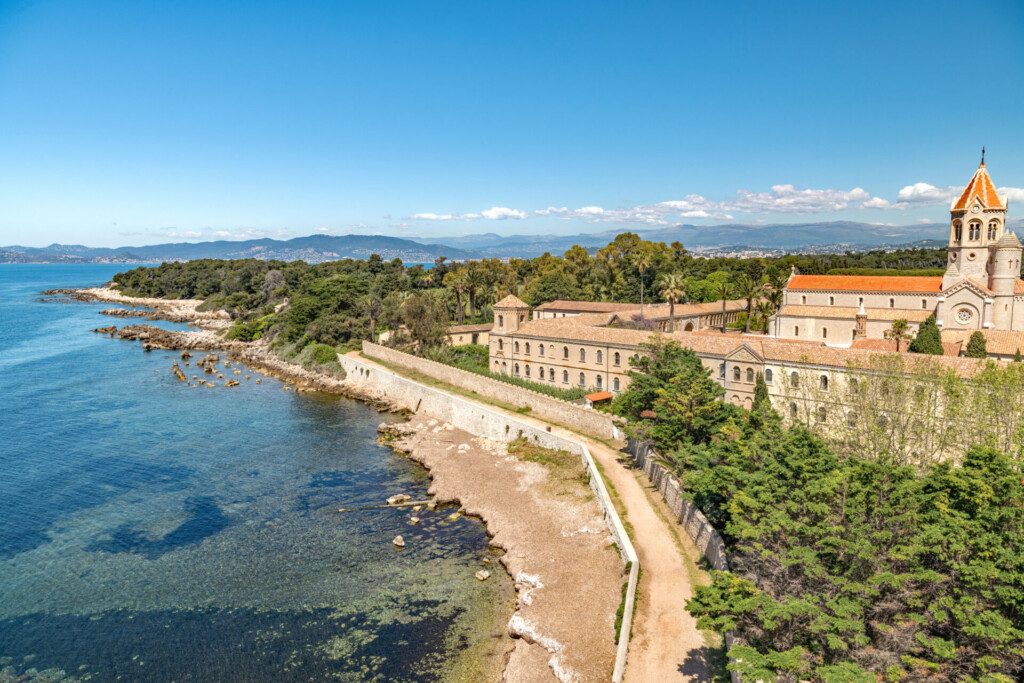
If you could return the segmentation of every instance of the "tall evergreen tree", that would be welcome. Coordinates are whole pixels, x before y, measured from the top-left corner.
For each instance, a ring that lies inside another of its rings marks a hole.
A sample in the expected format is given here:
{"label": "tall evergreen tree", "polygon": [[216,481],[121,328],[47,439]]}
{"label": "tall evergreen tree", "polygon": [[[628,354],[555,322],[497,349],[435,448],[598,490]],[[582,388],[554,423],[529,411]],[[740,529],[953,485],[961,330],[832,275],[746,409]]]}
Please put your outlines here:
{"label": "tall evergreen tree", "polygon": [[970,337],[966,348],[965,355],[972,358],[983,358],[987,357],[986,345],[986,341],[985,337],[981,331],[975,331]]}
{"label": "tall evergreen tree", "polygon": [[942,355],[943,353],[940,330],[937,326],[934,314],[926,319],[921,325],[916,336],[910,344],[909,348],[910,352],[915,353],[937,355]]}
{"label": "tall evergreen tree", "polygon": [[753,403],[752,408],[756,411],[771,409],[771,405],[767,386],[762,373],[758,371],[756,378]]}

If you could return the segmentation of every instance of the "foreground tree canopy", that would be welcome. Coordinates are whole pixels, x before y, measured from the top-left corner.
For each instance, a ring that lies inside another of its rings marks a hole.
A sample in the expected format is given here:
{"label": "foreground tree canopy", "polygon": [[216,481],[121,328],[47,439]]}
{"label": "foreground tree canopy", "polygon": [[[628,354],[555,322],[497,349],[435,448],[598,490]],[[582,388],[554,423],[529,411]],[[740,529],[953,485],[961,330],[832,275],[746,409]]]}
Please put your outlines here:
{"label": "foreground tree canopy", "polygon": [[884,452],[839,453],[801,424],[787,426],[761,399],[758,409],[747,411],[717,402],[721,391],[696,356],[674,344],[653,343],[633,371],[631,388],[616,400],[616,410],[636,420],[635,435],[649,437],[674,464],[685,489],[721,533],[728,546],[731,572],[713,572],[713,584],[699,588],[689,606],[702,627],[734,632],[739,642],[731,649],[732,664],[748,681],[1015,681],[1024,676],[1024,488],[1019,451],[1012,456],[980,442],[968,448],[957,463],[931,462],[918,466],[899,462]]}

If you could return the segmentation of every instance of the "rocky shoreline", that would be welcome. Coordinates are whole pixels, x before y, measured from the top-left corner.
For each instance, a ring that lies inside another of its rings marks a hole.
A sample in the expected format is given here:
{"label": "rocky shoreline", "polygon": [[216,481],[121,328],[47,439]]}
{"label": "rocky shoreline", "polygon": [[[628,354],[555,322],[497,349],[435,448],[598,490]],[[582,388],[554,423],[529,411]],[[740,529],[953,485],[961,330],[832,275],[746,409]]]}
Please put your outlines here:
{"label": "rocky shoreline", "polygon": [[[385,436],[396,449],[425,466],[433,480],[429,491],[440,501],[452,502],[484,521],[494,546],[504,549],[501,563],[515,583],[517,604],[504,633],[482,657],[498,658],[503,680],[512,681],[556,679],[562,681],[607,680],[614,658],[614,623],[622,578],[621,565],[596,502],[564,496],[545,485],[546,467],[511,456],[506,445],[485,441],[425,416],[413,416],[410,422],[381,426]],[[279,358],[266,342],[241,342],[222,337],[231,320],[223,311],[198,311],[203,301],[133,298],[107,287],[78,290],[52,290],[43,294],[75,300],[112,302],[136,308],[103,311],[112,317],[162,319],[193,324],[201,329],[193,331],[171,331],[145,324],[99,327],[93,331],[140,343],[145,350],[160,349],[181,351],[186,368],[190,351],[223,352],[230,363],[242,363],[263,374],[280,379],[298,391],[317,391],[342,395],[371,404],[380,411],[399,412],[387,397],[353,387],[342,378],[311,370]],[[176,362],[172,371],[183,383],[190,380]],[[197,386],[216,386],[208,379],[196,375]],[[487,568],[480,568],[478,578],[487,579]],[[225,387],[239,384],[228,377]],[[213,377],[224,379],[215,367]]]}

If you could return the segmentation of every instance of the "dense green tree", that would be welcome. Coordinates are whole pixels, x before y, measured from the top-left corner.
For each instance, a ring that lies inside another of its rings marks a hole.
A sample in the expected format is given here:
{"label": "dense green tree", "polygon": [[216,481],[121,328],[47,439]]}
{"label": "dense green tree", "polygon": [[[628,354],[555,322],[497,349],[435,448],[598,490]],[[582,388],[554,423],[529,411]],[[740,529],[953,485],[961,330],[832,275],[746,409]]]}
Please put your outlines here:
{"label": "dense green tree", "polygon": [[941,339],[941,335],[934,314],[926,319],[921,325],[915,337],[909,346],[910,352],[923,354],[942,355],[944,352]]}
{"label": "dense green tree", "polygon": [[976,331],[970,336],[965,352],[965,356],[972,358],[987,358],[986,341],[984,334],[980,331]]}
{"label": "dense green tree", "polygon": [[758,371],[756,377],[753,403],[751,408],[756,411],[767,410],[772,410],[768,389],[762,372]]}
{"label": "dense green tree", "polygon": [[886,339],[895,341],[897,353],[901,351],[903,343],[910,339],[910,329],[907,320],[903,319],[896,319],[891,324],[890,328],[883,333]]}

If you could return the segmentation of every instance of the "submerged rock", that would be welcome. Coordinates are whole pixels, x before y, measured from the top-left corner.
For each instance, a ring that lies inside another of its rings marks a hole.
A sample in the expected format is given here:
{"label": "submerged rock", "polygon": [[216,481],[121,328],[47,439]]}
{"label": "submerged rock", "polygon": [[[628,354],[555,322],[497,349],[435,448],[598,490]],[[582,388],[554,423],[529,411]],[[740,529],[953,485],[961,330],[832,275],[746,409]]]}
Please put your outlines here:
{"label": "submerged rock", "polygon": [[395,546],[399,548],[404,548],[406,544],[402,536],[397,534],[392,541]]}
{"label": "submerged rock", "polygon": [[490,576],[490,572],[487,570],[480,570],[475,573],[475,578],[480,581],[486,581]]}
{"label": "submerged rock", "polygon": [[172,366],[172,371],[175,376],[179,381],[184,382],[188,381],[186,376],[176,361]]}
{"label": "submerged rock", "polygon": [[387,498],[387,505],[395,505],[403,503],[408,501],[412,498],[408,495],[403,493],[394,495]]}

